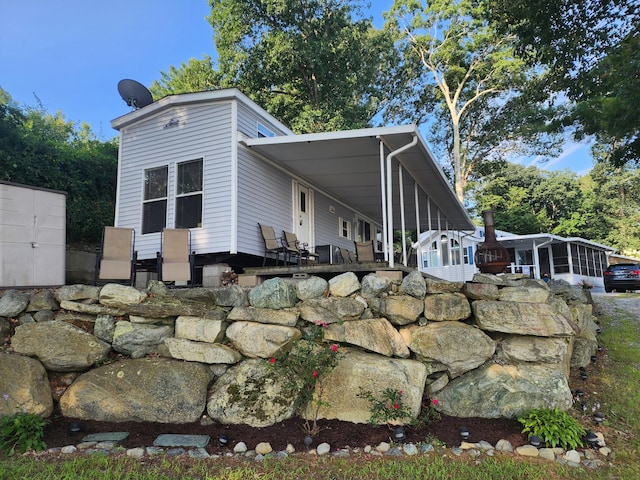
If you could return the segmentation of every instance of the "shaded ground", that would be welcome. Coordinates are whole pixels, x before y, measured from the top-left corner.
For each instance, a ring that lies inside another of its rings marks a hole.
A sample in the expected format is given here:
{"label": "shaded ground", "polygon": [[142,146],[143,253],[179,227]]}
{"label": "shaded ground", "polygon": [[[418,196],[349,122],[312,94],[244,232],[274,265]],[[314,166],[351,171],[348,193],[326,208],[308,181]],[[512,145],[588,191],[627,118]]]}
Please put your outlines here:
{"label": "shaded ground", "polygon": [[[151,446],[158,435],[168,433],[198,435],[209,435],[212,439],[207,449],[209,453],[217,453],[225,450],[217,446],[217,437],[223,433],[228,436],[230,447],[243,440],[250,450],[261,442],[269,442],[275,451],[284,450],[289,442],[299,451],[307,450],[303,443],[304,433],[301,420],[297,418],[290,419],[269,427],[255,428],[242,425],[226,425],[214,424],[206,426],[198,424],[166,424],[129,422],[117,423],[82,421],[82,432],[73,434],[69,430],[70,419],[59,416],[51,418],[52,422],[47,428],[45,434],[45,442],[48,448],[79,444],[85,435],[100,432],[129,432],[129,438],[120,444],[126,448]],[[505,419],[463,418],[449,417],[443,415],[440,420],[432,422],[428,427],[423,429],[407,428],[407,442],[423,442],[439,440],[449,447],[459,446],[461,440],[459,429],[463,426],[469,428],[471,435],[468,441],[473,442],[486,441],[494,445],[501,439],[509,440],[515,448],[526,443],[526,437],[520,433],[522,426],[517,420]],[[321,432],[314,440],[312,448],[323,441],[329,443],[331,448],[375,446],[383,441],[389,442],[393,432],[385,426],[377,427],[366,424],[356,424],[335,420],[320,420]]]}

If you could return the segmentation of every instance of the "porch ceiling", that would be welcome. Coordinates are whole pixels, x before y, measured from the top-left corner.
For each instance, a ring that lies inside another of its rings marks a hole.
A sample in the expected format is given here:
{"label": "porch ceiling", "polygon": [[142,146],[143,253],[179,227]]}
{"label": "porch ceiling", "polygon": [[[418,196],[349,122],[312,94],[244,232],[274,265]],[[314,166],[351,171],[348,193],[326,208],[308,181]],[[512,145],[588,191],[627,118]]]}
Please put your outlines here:
{"label": "porch ceiling", "polygon": [[[472,221],[452,190],[442,171],[425,144],[414,125],[396,127],[364,129],[325,133],[246,139],[245,145],[292,173],[313,187],[319,188],[376,221],[382,222],[382,209],[379,140],[383,141],[385,159],[390,152],[410,143],[415,135],[419,138],[417,144],[397,156],[393,162],[393,228],[401,229],[400,203],[397,161],[403,165],[403,181],[406,229],[416,229],[416,212],[414,196],[414,181],[419,189],[420,229],[438,228],[438,209],[440,213],[442,229],[447,221],[450,229],[465,230],[474,229]],[[431,224],[429,227],[426,194],[431,198]]]}

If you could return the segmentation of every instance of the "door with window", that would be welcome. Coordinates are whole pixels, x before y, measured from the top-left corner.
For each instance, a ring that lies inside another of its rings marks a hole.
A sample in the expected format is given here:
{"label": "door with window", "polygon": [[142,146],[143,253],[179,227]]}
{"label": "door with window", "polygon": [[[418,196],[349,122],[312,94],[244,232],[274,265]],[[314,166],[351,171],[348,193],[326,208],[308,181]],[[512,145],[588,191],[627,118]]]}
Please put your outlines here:
{"label": "door with window", "polygon": [[312,247],[313,231],[313,191],[307,186],[297,183],[295,188],[296,192],[295,210],[294,214],[295,224],[295,232],[299,241]]}

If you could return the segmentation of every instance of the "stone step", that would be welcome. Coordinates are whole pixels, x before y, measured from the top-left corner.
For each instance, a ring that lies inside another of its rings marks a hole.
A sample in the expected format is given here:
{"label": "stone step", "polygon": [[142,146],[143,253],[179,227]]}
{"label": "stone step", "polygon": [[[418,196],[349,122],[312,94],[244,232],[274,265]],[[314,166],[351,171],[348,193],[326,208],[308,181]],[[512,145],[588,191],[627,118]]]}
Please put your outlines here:
{"label": "stone step", "polygon": [[103,432],[101,433],[96,433],[85,436],[82,440],[84,442],[121,442],[129,437],[129,432]]}
{"label": "stone step", "polygon": [[169,447],[196,447],[203,448],[210,442],[210,435],[196,435],[174,434],[162,434],[155,439],[153,443],[154,446]]}

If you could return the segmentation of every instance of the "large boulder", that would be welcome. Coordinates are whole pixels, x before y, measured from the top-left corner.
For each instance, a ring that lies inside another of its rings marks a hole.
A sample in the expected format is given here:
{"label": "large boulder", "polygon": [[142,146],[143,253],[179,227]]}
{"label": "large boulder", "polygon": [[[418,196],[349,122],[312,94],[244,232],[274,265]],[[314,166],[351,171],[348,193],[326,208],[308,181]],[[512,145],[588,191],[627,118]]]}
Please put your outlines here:
{"label": "large boulder", "polygon": [[324,323],[328,324],[356,319],[360,318],[365,309],[365,303],[354,298],[326,297],[328,298],[311,298],[304,301],[299,305],[300,317],[305,320],[317,323]]}
{"label": "large boulder", "polygon": [[81,301],[84,303],[97,303],[98,301],[101,287],[78,284],[68,285],[59,287],[54,293],[56,299],[60,304],[64,301]]}
{"label": "large boulder", "polygon": [[528,303],[546,303],[551,295],[551,291],[545,286],[544,288],[538,287],[525,287],[520,286],[516,287],[505,287],[499,290],[499,301],[506,301]]}
{"label": "large boulder", "polygon": [[402,391],[402,402],[409,410],[413,419],[419,414],[423,395],[426,376],[426,366],[416,360],[390,358],[346,348],[342,350],[337,366],[317,383],[313,402],[306,408],[305,417],[313,419],[317,407],[317,418],[336,419],[357,423],[368,423],[371,416],[371,405],[367,399],[359,395],[369,391],[373,396],[381,399],[383,390],[390,388]]}
{"label": "large boulder", "polygon": [[332,277],[329,281],[329,290],[332,296],[339,297],[346,297],[358,291],[361,287],[357,277],[354,272],[345,272],[345,273]]}
{"label": "large boulder", "polygon": [[467,298],[463,293],[451,293],[431,294],[424,297],[424,315],[427,320],[438,321],[451,321],[464,320],[470,317],[471,313],[471,307]]}
{"label": "large boulder", "polygon": [[15,333],[11,340],[11,344],[16,353],[37,357],[47,370],[59,372],[80,371],[87,369],[106,356],[111,349],[110,345],[100,340],[96,337],[73,325],[59,321],[40,323],[29,323],[16,327]]}
{"label": "large boulder", "polygon": [[207,404],[207,414],[214,420],[224,424],[244,424],[256,427],[266,427],[292,417],[295,412],[295,398],[292,391],[287,387],[288,379],[282,377],[267,361],[255,359],[248,359],[230,368],[216,381],[211,389]]}
{"label": "large boulder", "polygon": [[374,273],[370,273],[363,277],[361,284],[361,296],[365,298],[371,298],[376,297],[382,293],[390,291],[391,285],[391,280],[387,277],[379,276]]}
{"label": "large boulder", "polygon": [[369,306],[374,313],[387,319],[395,325],[406,325],[415,322],[424,311],[424,300],[408,295],[392,295],[380,298],[373,298],[369,300]]}
{"label": "large boulder", "polygon": [[201,342],[180,338],[166,338],[164,342],[172,358],[195,362],[210,364],[235,364],[242,360],[242,355],[237,351],[223,344]]}
{"label": "large boulder", "polygon": [[545,303],[523,303],[503,301],[477,300],[472,303],[472,309],[478,326],[484,330],[507,333],[511,334],[541,336],[546,337],[556,336],[563,337],[572,336],[576,333],[567,319],[552,306]]}
{"label": "large boulder", "polygon": [[235,348],[245,356],[251,358],[269,358],[278,356],[290,350],[292,346],[293,342],[301,338],[302,334],[297,328],[284,326],[263,324],[252,322],[238,321],[230,324],[226,331],[227,336]]}
{"label": "large boulder", "polygon": [[424,278],[421,272],[417,270],[414,270],[405,277],[402,281],[400,289],[401,293],[412,296],[419,299],[423,299],[426,294],[426,283]]}
{"label": "large boulder", "polygon": [[56,301],[53,292],[50,290],[42,290],[33,294],[30,299],[29,304],[26,309],[27,312],[32,312],[43,311],[50,310],[48,311],[58,310],[60,307],[59,303]]}
{"label": "large boulder", "polygon": [[207,366],[191,362],[186,362],[163,358],[145,358],[114,362],[92,370],[80,376],[68,388],[60,400],[60,408],[63,416],[74,418],[110,422],[124,422],[129,421],[167,423],[192,423],[199,419],[205,410],[207,387],[212,378],[212,374]]}
{"label": "large boulder", "polygon": [[53,401],[51,389],[45,368],[39,361],[29,357],[4,353],[0,353],[0,391],[3,397],[0,401],[0,417],[12,415],[19,412],[31,413],[45,417],[50,416],[53,410]]}
{"label": "large boulder", "polygon": [[200,317],[184,316],[179,316],[175,322],[175,331],[174,336],[177,338],[191,340],[199,342],[215,343],[223,340],[227,323],[219,320],[212,320]]}
{"label": "large boulder", "polygon": [[280,309],[293,307],[296,303],[297,298],[295,286],[288,282],[286,282],[281,278],[276,277],[271,279],[266,280],[261,284],[251,289],[248,295],[248,299],[251,306],[258,308],[263,308]]}
{"label": "large boulder", "polygon": [[384,318],[377,318],[345,322],[328,325],[324,332],[324,336],[325,340],[339,342],[359,346],[369,351],[389,357],[409,358],[410,352],[399,332]]}
{"label": "large boulder", "polygon": [[7,290],[0,298],[0,317],[14,318],[15,317],[22,312],[26,310],[30,300],[30,294],[20,292],[16,290]]}
{"label": "large boulder", "polygon": [[113,307],[118,307],[122,305],[134,304],[138,304],[142,302],[147,298],[147,294],[138,290],[131,286],[111,283],[106,285],[100,290],[99,301],[102,305]]}
{"label": "large boulder", "polygon": [[410,350],[414,352],[419,359],[430,362],[435,361],[445,365],[450,378],[456,377],[481,365],[495,353],[496,342],[479,329],[460,322],[447,321],[430,323],[425,326],[413,326],[403,329],[401,333]]}
{"label": "large boulder", "polygon": [[292,327],[296,325],[299,315],[298,311],[291,309],[283,310],[267,309],[263,309],[251,307],[243,307],[234,307],[227,317],[228,321],[248,321],[260,323],[288,326]]}
{"label": "large boulder", "polygon": [[572,404],[572,394],[565,377],[561,371],[534,364],[506,365],[493,364],[479,368],[453,380],[448,385],[438,392],[438,410],[448,415],[460,417],[512,418],[527,410],[542,408],[557,408],[568,411]]}
{"label": "large boulder", "polygon": [[134,358],[140,358],[146,355],[160,353],[164,352],[161,348],[165,339],[173,336],[174,332],[173,326],[165,325],[158,325],[136,324],[126,321],[120,321],[116,323],[112,343],[113,349],[117,352],[132,356]]}
{"label": "large boulder", "polygon": [[329,285],[325,279],[317,276],[311,276],[311,277],[298,281],[295,285],[297,298],[303,301],[310,298],[318,298],[323,296],[328,291]]}

